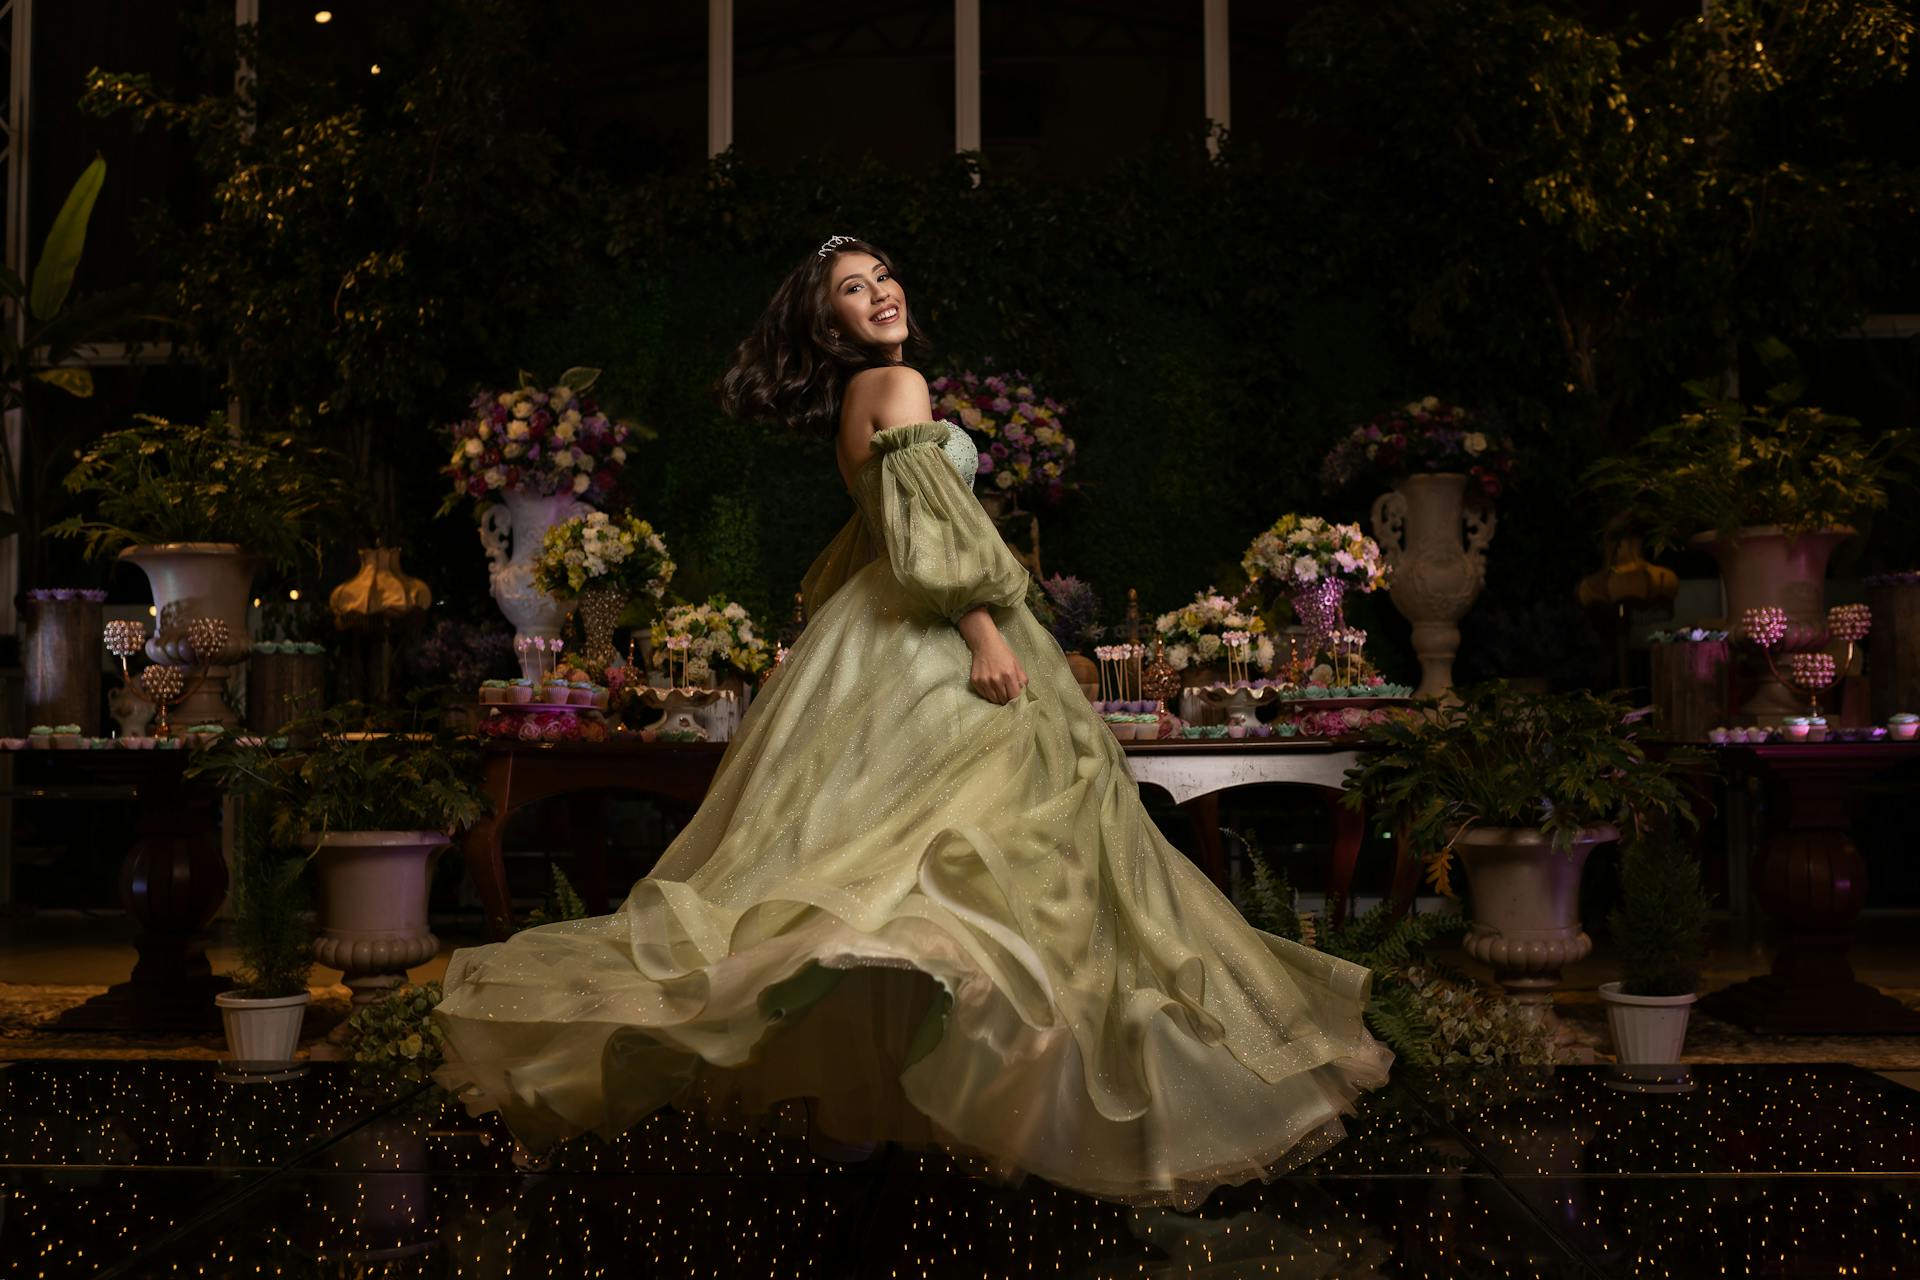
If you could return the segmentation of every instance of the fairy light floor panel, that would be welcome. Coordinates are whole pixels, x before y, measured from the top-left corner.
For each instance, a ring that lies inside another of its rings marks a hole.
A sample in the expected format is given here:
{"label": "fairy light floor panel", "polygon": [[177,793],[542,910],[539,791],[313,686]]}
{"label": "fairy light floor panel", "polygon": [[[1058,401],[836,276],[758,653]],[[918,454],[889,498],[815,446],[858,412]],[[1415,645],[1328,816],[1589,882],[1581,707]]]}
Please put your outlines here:
{"label": "fairy light floor panel", "polygon": [[799,1108],[751,1131],[718,1132],[666,1111],[613,1142],[584,1139],[533,1159],[493,1116],[471,1117],[419,1087],[337,1064],[313,1064],[289,1079],[238,1084],[216,1063],[86,1061],[0,1064],[0,1277],[228,1277],[770,1277],[774,1280],[1154,1276],[1498,1277],[1895,1276],[1920,1266],[1920,1093],[1846,1066],[1696,1066],[1682,1079],[1624,1081],[1606,1067],[1507,1075],[1400,1076],[1364,1101],[1346,1142],[1271,1183],[1224,1190],[1193,1214],[1107,1204],[1030,1179],[1014,1186],[975,1178],[967,1158],[883,1147],[871,1153],[815,1151]]}

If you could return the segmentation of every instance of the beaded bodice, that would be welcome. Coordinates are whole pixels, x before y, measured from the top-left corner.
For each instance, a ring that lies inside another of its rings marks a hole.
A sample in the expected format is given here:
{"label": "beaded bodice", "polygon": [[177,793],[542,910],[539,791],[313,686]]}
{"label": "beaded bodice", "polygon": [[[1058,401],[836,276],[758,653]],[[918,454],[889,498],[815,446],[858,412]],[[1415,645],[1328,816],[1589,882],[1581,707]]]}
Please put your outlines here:
{"label": "beaded bodice", "polygon": [[964,429],[949,421],[941,420],[941,425],[946,427],[948,434],[947,440],[942,446],[942,452],[954,466],[962,481],[971,489],[974,484],[978,468],[978,450],[971,437]]}

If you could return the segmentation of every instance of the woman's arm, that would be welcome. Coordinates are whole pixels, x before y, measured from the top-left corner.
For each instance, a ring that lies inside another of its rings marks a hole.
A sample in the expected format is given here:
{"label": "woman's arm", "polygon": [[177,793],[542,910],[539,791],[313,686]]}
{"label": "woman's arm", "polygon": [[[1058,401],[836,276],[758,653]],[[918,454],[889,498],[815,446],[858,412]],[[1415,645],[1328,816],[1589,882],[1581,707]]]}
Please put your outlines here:
{"label": "woman's arm", "polygon": [[982,605],[965,613],[956,624],[972,653],[971,688],[984,699],[1004,705],[1017,699],[1028,683],[1027,675],[992,618],[989,606]]}

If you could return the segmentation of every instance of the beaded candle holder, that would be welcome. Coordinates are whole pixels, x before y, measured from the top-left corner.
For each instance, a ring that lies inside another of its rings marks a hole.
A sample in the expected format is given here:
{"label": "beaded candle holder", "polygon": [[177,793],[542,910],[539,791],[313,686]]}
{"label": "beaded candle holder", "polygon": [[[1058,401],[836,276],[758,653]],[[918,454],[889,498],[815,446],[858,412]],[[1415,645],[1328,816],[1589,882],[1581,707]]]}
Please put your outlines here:
{"label": "beaded candle holder", "polygon": [[[128,666],[128,659],[145,648],[145,627],[140,621],[110,621],[103,627],[103,642],[108,651],[121,661],[123,682],[130,688],[136,688],[155,705],[157,716],[156,737],[170,737],[169,711],[195,693],[206,680],[211,667],[228,645],[229,629],[224,619],[194,618],[186,623],[181,637],[170,644],[166,652],[181,665],[151,663],[134,678]],[[198,666],[198,671],[189,681],[188,668]]]}
{"label": "beaded candle holder", "polygon": [[1742,618],[1742,635],[1758,647],[1775,679],[1801,692],[1808,699],[1813,716],[1821,715],[1820,697],[1853,663],[1858,643],[1866,638],[1871,628],[1871,612],[1866,605],[1838,605],[1828,611],[1825,644],[1839,643],[1843,648],[1839,657],[1824,648],[1788,653],[1786,675],[1781,672],[1774,653],[1788,639],[1789,625],[1785,610],[1775,607],[1747,609]]}

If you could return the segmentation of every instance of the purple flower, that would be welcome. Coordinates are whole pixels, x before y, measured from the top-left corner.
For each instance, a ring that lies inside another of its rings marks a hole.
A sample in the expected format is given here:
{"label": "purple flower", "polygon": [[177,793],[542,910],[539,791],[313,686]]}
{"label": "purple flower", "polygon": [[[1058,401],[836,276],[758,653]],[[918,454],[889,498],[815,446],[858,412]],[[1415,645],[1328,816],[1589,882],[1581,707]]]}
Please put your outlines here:
{"label": "purple flower", "polygon": [[989,474],[995,470],[995,462],[990,453],[984,452],[979,454],[976,474],[981,475]]}

